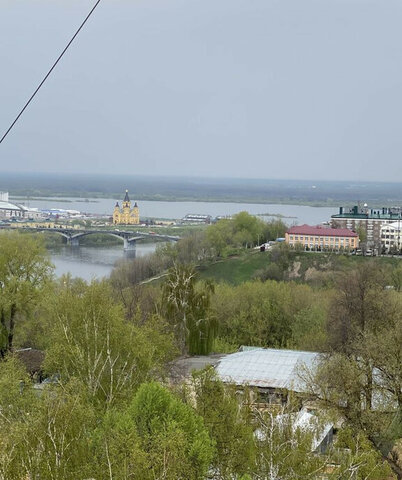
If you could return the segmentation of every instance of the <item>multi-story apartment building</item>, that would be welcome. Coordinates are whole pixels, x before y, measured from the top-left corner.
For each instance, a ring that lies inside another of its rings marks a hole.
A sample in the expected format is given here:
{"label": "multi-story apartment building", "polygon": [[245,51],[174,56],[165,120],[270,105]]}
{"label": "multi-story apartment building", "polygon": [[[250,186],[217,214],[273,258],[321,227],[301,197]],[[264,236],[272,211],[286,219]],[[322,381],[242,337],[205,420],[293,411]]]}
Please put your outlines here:
{"label": "multi-story apartment building", "polygon": [[302,245],[305,249],[314,250],[332,250],[336,251],[343,250],[354,250],[358,248],[359,242],[358,234],[348,229],[323,227],[324,226],[316,226],[303,225],[291,227],[285,234],[285,242],[291,246]]}
{"label": "multi-story apartment building", "polygon": [[402,221],[400,220],[394,223],[388,224],[384,224],[381,228],[381,241],[382,249],[388,252],[390,251],[401,252],[402,250]]}
{"label": "multi-story apartment building", "polygon": [[393,223],[401,219],[402,213],[402,208],[398,207],[374,209],[368,208],[366,205],[362,207],[356,206],[351,208],[347,207],[340,207],[339,214],[331,215],[331,226],[334,228],[346,228],[360,233],[364,233],[366,243],[368,248],[381,248],[381,227],[385,224]]}

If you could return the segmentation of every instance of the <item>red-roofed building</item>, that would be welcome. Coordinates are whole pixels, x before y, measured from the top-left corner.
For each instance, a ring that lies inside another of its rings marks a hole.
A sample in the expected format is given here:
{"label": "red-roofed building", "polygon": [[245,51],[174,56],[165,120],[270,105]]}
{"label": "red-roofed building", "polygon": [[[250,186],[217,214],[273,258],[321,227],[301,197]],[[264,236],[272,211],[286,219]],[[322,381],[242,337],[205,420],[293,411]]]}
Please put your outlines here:
{"label": "red-roofed building", "polygon": [[291,246],[300,245],[309,250],[339,250],[343,249],[348,250],[353,250],[358,248],[359,242],[358,234],[348,229],[342,228],[332,228],[321,226],[316,226],[303,225],[292,227],[285,233],[285,242]]}

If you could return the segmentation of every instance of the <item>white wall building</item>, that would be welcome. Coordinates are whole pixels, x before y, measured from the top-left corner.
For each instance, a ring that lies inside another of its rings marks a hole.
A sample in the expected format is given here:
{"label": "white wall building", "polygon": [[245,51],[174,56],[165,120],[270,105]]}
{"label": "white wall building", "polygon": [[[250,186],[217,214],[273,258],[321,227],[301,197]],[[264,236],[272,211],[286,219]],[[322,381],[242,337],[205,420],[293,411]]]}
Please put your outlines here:
{"label": "white wall building", "polygon": [[395,250],[402,251],[402,219],[398,221],[390,224],[386,224],[381,227],[381,245],[386,251]]}

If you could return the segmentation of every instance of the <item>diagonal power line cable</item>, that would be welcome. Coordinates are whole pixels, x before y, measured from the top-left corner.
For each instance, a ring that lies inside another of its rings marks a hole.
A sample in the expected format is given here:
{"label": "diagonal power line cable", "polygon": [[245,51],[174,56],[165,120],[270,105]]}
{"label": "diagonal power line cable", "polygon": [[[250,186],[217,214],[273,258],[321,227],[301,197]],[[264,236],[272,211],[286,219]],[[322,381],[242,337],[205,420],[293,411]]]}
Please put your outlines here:
{"label": "diagonal power line cable", "polygon": [[97,0],[95,4],[75,33],[59,56],[45,76],[26,103],[17,116],[11,124],[0,140],[0,144],[1,144],[15,125],[24,112],[48,78],[52,72],[64,55],[77,36],[99,4],[101,0]]}

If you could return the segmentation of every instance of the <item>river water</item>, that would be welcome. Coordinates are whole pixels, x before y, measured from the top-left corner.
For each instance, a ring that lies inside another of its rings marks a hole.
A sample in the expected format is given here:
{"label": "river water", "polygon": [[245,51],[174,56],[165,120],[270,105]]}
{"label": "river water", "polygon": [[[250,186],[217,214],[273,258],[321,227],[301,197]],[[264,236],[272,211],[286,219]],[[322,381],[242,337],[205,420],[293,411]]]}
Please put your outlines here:
{"label": "river water", "polygon": [[[134,252],[130,251],[124,251],[122,246],[96,247],[87,247],[83,246],[77,247],[63,246],[50,249],[52,263],[55,265],[55,273],[57,277],[69,273],[74,277],[80,277],[87,281],[109,276],[116,262],[123,259],[129,259],[133,257]],[[150,243],[142,244],[138,242],[136,248],[135,256],[139,257],[153,252],[158,244]]]}
{"label": "river water", "polygon": [[[334,207],[315,207],[299,205],[265,204],[210,202],[176,202],[154,201],[143,201],[138,202],[141,218],[180,219],[189,213],[216,216],[232,215],[241,211],[247,211],[251,214],[262,214],[281,215],[294,218],[283,218],[288,223],[297,223],[318,224],[328,220],[332,214],[338,213],[338,209]],[[86,199],[69,198],[59,199],[50,199],[25,201],[29,206],[45,209],[52,208],[78,210],[84,213],[108,215],[112,215],[116,200],[121,203],[121,199]]]}
{"label": "river water", "polygon": [[[142,201],[138,202],[141,218],[170,219],[179,219],[190,213],[211,215],[212,217],[230,215],[243,211],[247,211],[251,214],[264,214],[266,219],[275,218],[275,215],[283,215],[282,220],[288,224],[309,224],[313,225],[328,221],[333,214],[337,213],[337,209],[333,207],[316,207],[297,205],[266,204],[204,202],[176,202],[154,201]],[[126,258],[130,253],[124,252],[122,246],[112,246],[105,248],[87,247],[72,248],[68,246],[50,250],[57,277],[65,273],[88,280],[94,278],[101,278],[109,275],[116,261]],[[58,209],[75,210],[90,214],[111,215],[116,201],[122,199],[81,199],[73,198],[55,199],[49,198],[42,200],[31,200],[22,203],[30,206],[45,209],[54,208]],[[143,244],[137,242],[136,256],[142,256],[155,250],[156,244]]]}

